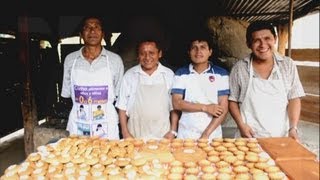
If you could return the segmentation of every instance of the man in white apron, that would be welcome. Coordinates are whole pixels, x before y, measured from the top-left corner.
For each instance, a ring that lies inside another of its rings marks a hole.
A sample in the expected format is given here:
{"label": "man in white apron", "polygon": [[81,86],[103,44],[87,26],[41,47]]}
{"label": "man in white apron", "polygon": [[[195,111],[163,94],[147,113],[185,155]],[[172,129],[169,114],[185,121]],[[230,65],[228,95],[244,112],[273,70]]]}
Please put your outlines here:
{"label": "man in white apron", "polygon": [[192,63],[178,69],[175,74],[175,80],[171,92],[174,109],[181,111],[183,112],[179,121],[178,132],[178,138],[191,138],[195,139],[202,138],[210,139],[217,138],[221,138],[222,136],[221,122],[224,120],[228,110],[228,102],[229,86],[228,71],[209,62],[209,59],[213,52],[211,38],[208,32],[203,32],[205,33],[194,34],[190,41],[189,54]]}
{"label": "man in white apron", "polygon": [[80,35],[84,42],[84,46],[79,50],[71,53],[67,55],[64,64],[64,72],[61,96],[65,98],[71,98],[73,102],[73,106],[69,116],[67,127],[69,134],[91,136],[96,136],[113,139],[119,139],[118,116],[115,108],[113,104],[118,93],[119,85],[122,78],[124,69],[122,60],[120,56],[103,48],[101,44],[104,34],[102,23],[97,17],[87,17],[83,20],[82,29]]}
{"label": "man in white apron", "polygon": [[159,61],[162,55],[162,53],[159,42],[153,39],[146,39],[138,43],[138,58],[139,64],[127,70],[125,74],[121,85],[120,94],[116,105],[119,109],[119,115],[122,134],[124,139],[131,137],[148,139],[157,138],[163,138],[163,137],[171,139],[175,138],[177,129],[178,115],[172,109],[170,91],[174,75],[173,71],[162,65]]}
{"label": "man in white apron", "polygon": [[237,125],[240,130],[236,133],[236,137],[281,137],[288,136],[298,140],[297,127],[299,119],[301,107],[300,98],[305,95],[303,88],[299,79],[298,72],[293,60],[287,57],[279,55],[275,50],[274,46],[277,38],[273,25],[266,22],[256,22],[249,25],[246,36],[247,40],[247,45],[252,51],[251,55],[237,62],[233,67],[230,74],[230,89],[231,93],[229,97],[229,104],[230,112]]}

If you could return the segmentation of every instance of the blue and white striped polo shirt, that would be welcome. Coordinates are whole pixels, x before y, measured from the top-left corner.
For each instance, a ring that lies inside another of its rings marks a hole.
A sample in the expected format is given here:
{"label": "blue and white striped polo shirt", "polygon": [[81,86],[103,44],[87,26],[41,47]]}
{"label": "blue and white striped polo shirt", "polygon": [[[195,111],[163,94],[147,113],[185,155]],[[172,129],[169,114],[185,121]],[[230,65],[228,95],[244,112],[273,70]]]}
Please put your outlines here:
{"label": "blue and white striped polo shirt", "polygon": [[207,83],[209,83],[213,84],[216,88],[214,88],[218,91],[217,94],[219,96],[228,95],[230,94],[229,83],[229,74],[227,70],[218,66],[214,65],[210,62],[208,69],[207,69],[201,73],[200,74],[195,71],[192,64],[187,65],[178,69],[175,73],[175,77],[171,91],[171,94],[179,94],[183,95],[185,101],[196,103],[199,103],[197,98],[195,98],[199,96],[192,94],[188,93],[189,89],[194,87],[198,85],[198,81],[202,79],[208,79]]}

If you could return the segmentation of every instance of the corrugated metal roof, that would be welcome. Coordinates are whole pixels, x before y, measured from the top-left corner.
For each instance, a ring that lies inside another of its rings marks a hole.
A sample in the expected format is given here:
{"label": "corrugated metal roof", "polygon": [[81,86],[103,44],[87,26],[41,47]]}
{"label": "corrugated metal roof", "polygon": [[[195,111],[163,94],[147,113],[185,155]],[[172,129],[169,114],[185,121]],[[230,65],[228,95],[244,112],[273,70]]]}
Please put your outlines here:
{"label": "corrugated metal roof", "polygon": [[[208,4],[209,7],[216,7],[214,8],[216,11],[220,11],[218,14],[230,16],[234,17],[238,19],[250,22],[260,20],[272,21],[276,23],[281,23],[289,21],[290,9],[290,0],[215,0]],[[293,18],[296,19],[304,16],[310,13],[315,12],[320,10],[320,6],[319,0],[293,0]]]}
{"label": "corrugated metal roof", "polygon": [[[30,32],[40,33],[39,28],[45,34],[59,33],[57,35],[62,38],[67,37],[71,34],[77,34],[77,31],[72,31],[78,24],[80,20],[73,20],[84,15],[91,15],[96,14],[103,16],[110,31],[115,32],[120,32],[128,19],[137,14],[147,16],[158,16],[165,21],[169,22],[176,18],[180,21],[188,21],[188,18],[196,17],[229,16],[241,20],[251,22],[259,20],[272,21],[275,25],[281,23],[289,23],[290,11],[289,0],[184,0],[175,2],[175,0],[147,0],[147,2],[140,0],[133,0],[122,2],[118,0],[117,5],[113,5],[114,8],[94,4],[89,9],[87,4],[77,4],[76,7],[71,8],[67,6],[62,6],[55,9],[56,4],[51,7],[45,0],[45,7],[41,8],[32,1],[28,2],[25,9],[29,17],[30,25]],[[320,11],[320,0],[293,0],[293,20],[312,13]],[[21,15],[24,6],[19,6],[14,9],[15,15],[8,15],[0,16],[0,31],[17,31],[17,16]],[[46,23],[32,22],[38,17],[43,18]],[[67,12],[68,16],[62,15],[65,12]],[[49,33],[48,27],[52,28]],[[33,32],[32,28],[36,29]]]}

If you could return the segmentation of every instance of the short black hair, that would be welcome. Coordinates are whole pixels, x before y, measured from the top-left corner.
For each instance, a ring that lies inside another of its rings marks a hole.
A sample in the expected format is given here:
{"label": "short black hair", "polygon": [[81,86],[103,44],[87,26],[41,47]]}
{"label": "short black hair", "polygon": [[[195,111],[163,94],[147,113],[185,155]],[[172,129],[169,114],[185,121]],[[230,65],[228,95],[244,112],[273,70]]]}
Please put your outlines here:
{"label": "short black hair", "polygon": [[208,30],[204,29],[199,29],[201,30],[196,30],[191,32],[189,36],[187,44],[188,44],[188,49],[190,49],[193,42],[196,41],[203,41],[207,42],[209,49],[213,49],[214,45],[213,44],[213,37],[212,35]]}
{"label": "short black hair", "polygon": [[251,45],[252,41],[252,34],[253,32],[266,29],[266,30],[270,30],[274,37],[276,37],[276,34],[274,26],[271,22],[265,21],[254,21],[256,22],[252,22],[247,28],[246,35],[246,39],[247,45]]}
{"label": "short black hair", "polygon": [[101,25],[102,31],[106,31],[104,29],[104,22],[102,17],[100,16],[96,16],[90,15],[92,16],[84,16],[81,21],[80,24],[79,28],[78,28],[80,33],[81,32],[82,32],[86,22],[88,19],[95,19],[99,20]]}
{"label": "short black hair", "polygon": [[154,37],[147,37],[139,39],[136,46],[136,50],[137,54],[139,53],[139,49],[142,43],[149,42],[154,42],[156,46],[156,48],[160,51],[162,51],[163,48],[160,40]]}

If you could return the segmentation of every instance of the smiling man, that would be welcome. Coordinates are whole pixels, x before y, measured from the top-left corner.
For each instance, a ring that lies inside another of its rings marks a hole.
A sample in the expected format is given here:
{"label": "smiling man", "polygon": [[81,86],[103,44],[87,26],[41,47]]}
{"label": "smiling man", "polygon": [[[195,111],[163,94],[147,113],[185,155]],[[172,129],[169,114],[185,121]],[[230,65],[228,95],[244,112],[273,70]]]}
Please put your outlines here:
{"label": "smiling man", "polygon": [[162,55],[162,51],[159,42],[154,39],[144,39],[138,43],[137,51],[139,64],[129,69],[125,74],[121,85],[119,98],[116,104],[119,110],[120,125],[123,138],[164,138],[173,139],[176,135],[178,116],[173,110],[171,103],[170,89],[171,87],[174,75],[173,71],[163,65],[159,62]]}
{"label": "smiling man", "polygon": [[243,59],[238,61],[233,67],[230,74],[230,85],[229,108],[231,114],[238,126],[239,130],[236,134],[236,138],[240,136],[249,138],[254,137],[279,137],[288,136],[298,140],[298,134],[297,127],[300,115],[301,106],[300,97],[305,95],[303,88],[300,81],[297,69],[292,59],[281,55],[276,52],[275,47],[277,38],[274,27],[271,23],[258,21],[253,23],[248,26],[246,34],[247,46],[251,49],[252,53]]}
{"label": "smiling man", "polygon": [[213,47],[212,38],[208,31],[201,31],[191,35],[189,42],[188,52],[191,62],[190,64],[178,69],[175,74],[175,78],[171,92],[174,109],[182,111],[181,117],[179,121],[178,132],[178,138],[191,138],[195,139],[202,138],[209,139],[218,138],[222,138],[222,134],[221,123],[225,118],[228,111],[228,103],[229,85],[228,72],[224,69],[215,65],[209,61],[214,52],[213,51]]}

